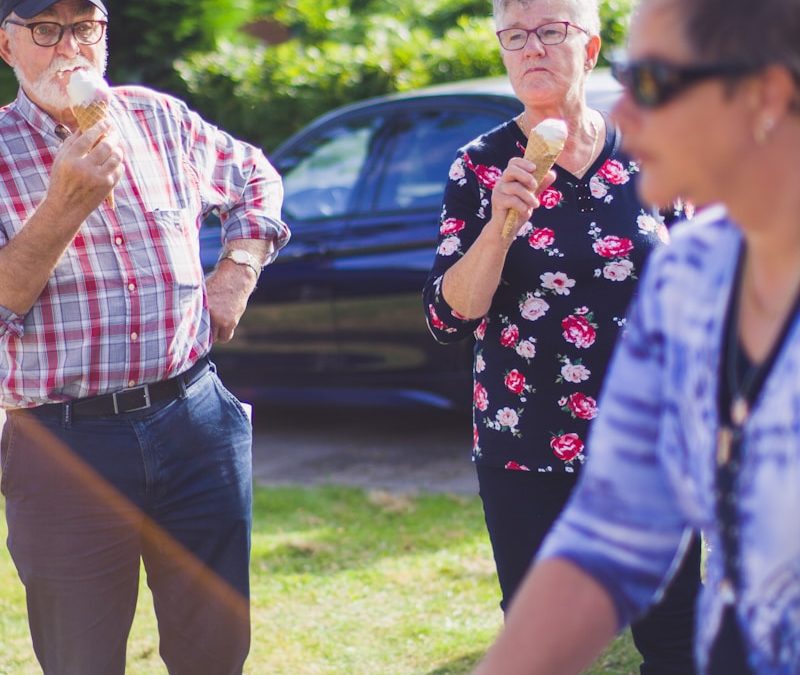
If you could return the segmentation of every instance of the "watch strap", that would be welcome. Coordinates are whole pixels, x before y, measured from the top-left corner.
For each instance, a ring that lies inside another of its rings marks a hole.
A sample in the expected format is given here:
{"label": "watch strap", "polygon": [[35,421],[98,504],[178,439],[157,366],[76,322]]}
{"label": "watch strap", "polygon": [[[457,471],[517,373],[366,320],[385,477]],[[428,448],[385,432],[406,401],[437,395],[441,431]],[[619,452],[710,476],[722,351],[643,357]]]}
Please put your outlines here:
{"label": "watch strap", "polygon": [[230,260],[236,264],[249,266],[248,267],[253,270],[257,278],[260,276],[262,269],[260,262],[257,257],[248,251],[241,249],[228,249],[220,256],[219,260]]}

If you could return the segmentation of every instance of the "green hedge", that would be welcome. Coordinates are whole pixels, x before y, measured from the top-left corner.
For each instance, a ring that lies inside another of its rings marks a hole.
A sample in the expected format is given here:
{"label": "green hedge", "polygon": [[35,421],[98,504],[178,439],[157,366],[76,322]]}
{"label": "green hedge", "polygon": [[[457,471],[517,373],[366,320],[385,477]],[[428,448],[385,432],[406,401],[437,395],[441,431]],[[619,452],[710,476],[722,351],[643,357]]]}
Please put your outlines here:
{"label": "green hedge", "polygon": [[[291,0],[287,2],[262,2],[261,9],[290,27],[294,39],[272,48],[250,43],[239,37],[223,41],[214,51],[189,53],[175,64],[184,84],[192,104],[221,126],[269,150],[313,118],[339,105],[381,94],[408,90],[425,85],[504,73],[487,0],[396,0],[389,6],[385,0]],[[608,0],[600,5],[605,54],[624,40],[632,0]]]}
{"label": "green hedge", "polygon": [[[430,84],[504,73],[487,0],[139,0],[111,6],[109,78],[112,83],[141,83],[177,95],[218,125],[269,150],[312,119],[339,105],[377,95],[416,88]],[[622,42],[633,0],[606,0],[601,3],[602,35],[607,49]],[[239,29],[247,23],[267,16],[290,28],[292,40],[268,48]],[[0,100],[7,101],[13,97],[17,86],[9,68],[0,73]]]}

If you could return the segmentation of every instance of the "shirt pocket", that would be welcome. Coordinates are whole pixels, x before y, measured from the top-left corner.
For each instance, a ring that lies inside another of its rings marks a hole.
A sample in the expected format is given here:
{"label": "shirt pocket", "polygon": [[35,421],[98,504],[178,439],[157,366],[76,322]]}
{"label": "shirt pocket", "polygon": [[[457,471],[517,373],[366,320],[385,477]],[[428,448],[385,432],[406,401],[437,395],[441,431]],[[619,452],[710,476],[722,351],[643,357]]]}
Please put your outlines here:
{"label": "shirt pocket", "polygon": [[155,257],[164,279],[178,286],[197,288],[202,285],[203,274],[200,259],[198,229],[194,212],[190,209],[162,209],[158,208],[144,213],[148,234],[148,243],[152,248],[150,254]]}

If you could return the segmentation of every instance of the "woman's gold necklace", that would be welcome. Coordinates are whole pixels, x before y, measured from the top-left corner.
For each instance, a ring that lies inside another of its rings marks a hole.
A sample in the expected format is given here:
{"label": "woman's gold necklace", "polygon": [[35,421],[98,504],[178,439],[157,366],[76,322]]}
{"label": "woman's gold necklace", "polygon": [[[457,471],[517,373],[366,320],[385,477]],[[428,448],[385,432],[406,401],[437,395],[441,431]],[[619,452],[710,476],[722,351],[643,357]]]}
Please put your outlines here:
{"label": "woman's gold necklace", "polygon": [[579,178],[583,178],[586,172],[595,161],[598,144],[600,137],[600,132],[593,117],[590,120],[593,136],[594,136],[591,151],[587,163],[581,167],[575,175]]}

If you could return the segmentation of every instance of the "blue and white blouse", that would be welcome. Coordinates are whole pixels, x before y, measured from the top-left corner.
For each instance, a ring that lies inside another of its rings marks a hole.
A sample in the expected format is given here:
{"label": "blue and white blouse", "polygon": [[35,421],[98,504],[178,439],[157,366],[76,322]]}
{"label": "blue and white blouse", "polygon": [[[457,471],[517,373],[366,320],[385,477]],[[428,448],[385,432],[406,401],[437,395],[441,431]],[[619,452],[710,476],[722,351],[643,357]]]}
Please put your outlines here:
{"label": "blue and white blouse", "polygon": [[[627,330],[615,353],[601,399],[601,410],[590,435],[592,454],[571,502],[543,547],[541,557],[562,557],[574,562],[606,587],[614,599],[621,626],[631,621],[663,589],[682,552],[688,530],[702,530],[710,545],[705,584],[699,601],[697,654],[702,673],[722,616],[725,601],[720,530],[715,514],[715,455],[719,416],[717,402],[724,321],[741,242],[740,231],[718,207],[673,230],[673,243],[653,253],[628,318]],[[736,594],[736,611],[753,670],[764,675],[800,674],[800,320],[796,315],[785,343],[745,425],[743,462],[737,492],[742,579]]]}

